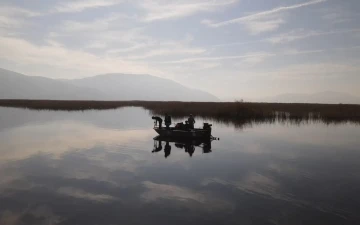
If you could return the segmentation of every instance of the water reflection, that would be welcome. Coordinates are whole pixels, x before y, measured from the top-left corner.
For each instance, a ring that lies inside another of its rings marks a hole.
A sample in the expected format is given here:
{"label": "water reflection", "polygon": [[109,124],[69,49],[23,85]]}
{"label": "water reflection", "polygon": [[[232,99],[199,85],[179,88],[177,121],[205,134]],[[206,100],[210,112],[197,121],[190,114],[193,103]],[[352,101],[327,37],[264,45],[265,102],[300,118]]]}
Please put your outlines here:
{"label": "water reflection", "polygon": [[[23,225],[76,224],[80,225],[143,224],[293,224],[358,224],[360,220],[358,212],[360,205],[359,189],[360,185],[360,127],[351,124],[327,125],[319,123],[300,125],[273,123],[262,123],[237,131],[233,126],[214,122],[213,134],[221,137],[221,141],[205,142],[201,141],[153,140],[155,133],[152,129],[152,122],[146,111],[134,108],[93,112],[61,112],[0,109],[0,225]],[[151,153],[153,144],[155,153]]]}
{"label": "water reflection", "polygon": [[164,148],[165,158],[169,157],[170,156],[172,147],[171,144],[177,148],[177,149],[181,149],[191,157],[192,157],[197,147],[202,149],[202,153],[210,153],[212,152],[211,147],[211,143],[213,140],[209,138],[201,139],[188,139],[170,138],[166,138],[159,136],[153,137],[154,141],[154,147],[152,153],[162,152],[163,148],[163,144],[165,144]]}

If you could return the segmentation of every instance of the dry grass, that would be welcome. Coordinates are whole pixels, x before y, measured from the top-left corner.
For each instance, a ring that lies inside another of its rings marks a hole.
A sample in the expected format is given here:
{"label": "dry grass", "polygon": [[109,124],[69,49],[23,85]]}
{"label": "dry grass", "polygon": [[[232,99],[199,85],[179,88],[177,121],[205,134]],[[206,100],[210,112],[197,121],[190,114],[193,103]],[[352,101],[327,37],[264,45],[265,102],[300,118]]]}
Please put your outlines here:
{"label": "dry grass", "polygon": [[360,105],[336,104],[311,104],[267,103],[225,102],[168,102],[146,101],[66,101],[44,100],[0,100],[0,106],[7,107],[14,107],[41,110],[86,110],[93,109],[97,110],[108,109],[113,109],[123,107],[142,107],[150,111],[154,114],[158,114],[162,115],[166,113],[176,117],[181,117],[189,115],[191,113],[197,116],[225,121],[242,121],[249,120],[258,121],[287,120],[301,121],[306,120],[320,120],[330,122],[360,121]]}

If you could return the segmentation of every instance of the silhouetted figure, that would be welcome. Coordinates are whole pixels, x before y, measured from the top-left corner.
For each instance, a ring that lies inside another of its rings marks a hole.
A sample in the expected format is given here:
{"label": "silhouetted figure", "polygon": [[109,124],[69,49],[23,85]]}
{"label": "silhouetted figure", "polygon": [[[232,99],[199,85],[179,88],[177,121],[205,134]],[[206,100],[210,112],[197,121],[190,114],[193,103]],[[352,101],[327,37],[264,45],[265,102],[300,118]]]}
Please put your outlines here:
{"label": "silhouetted figure", "polygon": [[184,129],[186,130],[190,130],[191,128],[188,121],[185,121]]}
{"label": "silhouetted figure", "polygon": [[187,121],[188,123],[188,125],[190,129],[194,129],[195,120],[192,114],[191,113]]}
{"label": "silhouetted figure", "polygon": [[165,124],[167,129],[169,129],[170,126],[172,122],[171,120],[171,116],[170,116],[167,114],[165,114]]}
{"label": "silhouetted figure", "polygon": [[153,115],[152,119],[155,120],[155,126],[156,126],[158,122],[159,124],[159,128],[162,128],[162,121],[163,121],[160,117],[154,116]]}
{"label": "silhouetted figure", "polygon": [[184,130],[185,129],[185,125],[182,121],[181,123],[177,123],[175,126],[176,129],[180,130]]}
{"label": "silhouetted figure", "polygon": [[167,158],[171,153],[171,145],[170,147],[169,142],[166,142],[166,144],[164,150],[165,154],[165,158]]}
{"label": "silhouetted figure", "polygon": [[154,146],[154,150],[152,151],[153,153],[158,152],[162,150],[162,142],[160,141],[158,141],[159,145],[158,146]]}

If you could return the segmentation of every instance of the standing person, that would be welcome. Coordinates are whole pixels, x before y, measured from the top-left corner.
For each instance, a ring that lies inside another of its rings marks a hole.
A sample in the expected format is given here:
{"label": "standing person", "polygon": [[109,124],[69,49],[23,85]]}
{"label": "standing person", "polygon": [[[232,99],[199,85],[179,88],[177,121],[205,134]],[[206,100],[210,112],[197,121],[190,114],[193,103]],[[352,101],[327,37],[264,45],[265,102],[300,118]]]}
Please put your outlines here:
{"label": "standing person", "polygon": [[192,114],[190,114],[190,118],[189,116],[188,121],[190,129],[194,129],[195,120]]}
{"label": "standing person", "polygon": [[172,123],[171,118],[168,114],[165,114],[165,124],[167,129],[169,129],[169,127],[171,124]]}
{"label": "standing person", "polygon": [[163,121],[160,117],[156,116],[154,116],[151,118],[155,120],[155,126],[156,126],[158,122],[159,126],[160,130],[162,127],[162,121]]}

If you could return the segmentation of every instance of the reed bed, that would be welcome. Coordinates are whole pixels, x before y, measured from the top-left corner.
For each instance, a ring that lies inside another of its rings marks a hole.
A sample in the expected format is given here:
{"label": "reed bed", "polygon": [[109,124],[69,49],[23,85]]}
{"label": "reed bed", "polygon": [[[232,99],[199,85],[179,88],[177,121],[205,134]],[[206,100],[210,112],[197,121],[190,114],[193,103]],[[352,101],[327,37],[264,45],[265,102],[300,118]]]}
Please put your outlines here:
{"label": "reed bed", "polygon": [[141,107],[149,111],[153,114],[163,115],[167,113],[175,117],[183,117],[193,113],[196,116],[224,121],[239,121],[239,123],[250,120],[255,121],[288,120],[298,121],[319,120],[326,122],[344,122],[349,121],[356,122],[360,122],[360,105],[340,104],[310,104],[288,103],[260,103],[238,102],[183,102],[171,101],[167,102],[153,101],[76,101],[54,100],[19,100],[5,99],[0,101],[0,106],[7,107],[13,107],[40,110],[65,110],[69,111],[80,110],[95,110],[114,109],[124,107]]}

